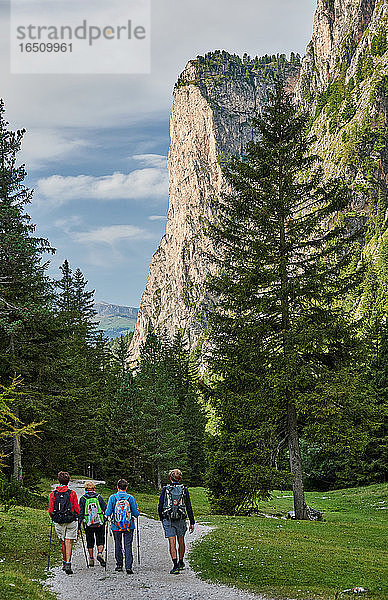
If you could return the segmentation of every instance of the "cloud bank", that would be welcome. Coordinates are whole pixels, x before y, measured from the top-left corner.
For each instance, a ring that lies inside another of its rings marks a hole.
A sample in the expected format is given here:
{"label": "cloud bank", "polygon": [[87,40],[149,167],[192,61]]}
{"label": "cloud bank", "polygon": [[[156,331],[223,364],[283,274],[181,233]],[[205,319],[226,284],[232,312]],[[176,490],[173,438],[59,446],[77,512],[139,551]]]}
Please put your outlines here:
{"label": "cloud bank", "polygon": [[141,228],[131,225],[112,225],[110,226],[104,226],[84,232],[72,232],[71,236],[76,242],[84,244],[103,244],[114,245],[114,243],[124,240],[146,240],[154,238],[151,233]]}
{"label": "cloud bank", "polygon": [[53,175],[48,177],[39,179],[36,187],[37,195],[37,205],[53,208],[74,201],[86,199],[92,199],[101,201],[122,200],[139,200],[146,199],[154,201],[165,200],[168,195],[168,174],[166,164],[166,160],[164,156],[149,154],[151,155],[136,155],[130,158],[146,166],[144,168],[136,169],[128,173],[115,172],[111,175],[97,176],[84,175],[72,176]]}

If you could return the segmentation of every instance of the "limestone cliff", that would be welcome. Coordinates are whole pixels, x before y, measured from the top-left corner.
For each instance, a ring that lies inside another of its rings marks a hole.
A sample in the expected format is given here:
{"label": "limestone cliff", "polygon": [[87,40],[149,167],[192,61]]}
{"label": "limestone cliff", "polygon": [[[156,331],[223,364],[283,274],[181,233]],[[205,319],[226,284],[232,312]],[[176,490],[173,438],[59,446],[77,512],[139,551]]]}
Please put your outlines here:
{"label": "limestone cliff", "polygon": [[[375,11],[376,3],[382,9],[385,2],[376,2],[376,0],[317,0],[317,8],[314,18],[312,39],[306,50],[306,54],[303,60],[301,75],[296,93],[300,97],[304,97],[308,91],[313,92],[325,88],[330,80],[341,73],[345,65],[349,65],[351,61],[355,59],[364,45],[363,37],[368,29],[370,34],[378,24],[380,10]],[[374,22],[370,29],[369,26]]]}
{"label": "limestone cliff", "polygon": [[299,69],[299,57],[293,57],[293,63],[286,61],[285,56],[268,56],[251,60],[247,55],[242,60],[225,52],[216,52],[190,61],[179,78],[174,90],[171,120],[171,142],[168,159],[169,179],[169,208],[165,235],[151,261],[147,284],[141,301],[137,323],[129,354],[129,363],[136,359],[149,327],[170,337],[179,330],[185,331],[190,347],[194,346],[203,332],[206,321],[206,313],[210,300],[204,292],[204,282],[208,273],[212,272],[212,265],[207,257],[208,252],[214,251],[204,229],[204,218],[212,219],[209,199],[223,189],[223,180],[218,158],[221,153],[227,156],[241,152],[253,135],[251,119],[267,100],[268,90],[277,71],[284,73],[291,87],[295,86]]}
{"label": "limestone cliff", "polygon": [[387,0],[317,0],[312,39],[300,67],[294,54],[288,63],[283,56],[251,59],[246,55],[241,59],[223,52],[213,53],[189,62],[175,86],[171,119],[171,144],[168,163],[170,175],[170,201],[166,232],[152,260],[129,357],[130,361],[136,359],[149,327],[172,336],[178,329],[185,331],[192,349],[200,338],[206,322],[206,310],[210,300],[204,293],[204,280],[213,267],[207,258],[207,251],[212,250],[203,226],[202,217],[211,218],[208,199],[223,189],[222,175],[217,160],[219,154],[240,153],[253,134],[250,118],[264,105],[275,73],[281,71],[285,74],[289,89],[311,114],[311,129],[317,138],[314,150],[323,157],[325,175],[339,175],[350,181],[354,191],[354,209],[366,215],[378,199],[387,202],[388,164],[387,144],[388,90]]}
{"label": "limestone cliff", "polygon": [[388,55],[387,34],[388,8],[386,0],[318,0],[313,29],[313,36],[303,60],[300,78],[295,91],[296,98],[310,110],[312,115],[311,131],[317,138],[314,150],[323,157],[325,174],[343,176],[354,189],[354,209],[367,214],[379,198],[387,201],[388,166],[387,137],[388,103],[387,99],[388,83]]}

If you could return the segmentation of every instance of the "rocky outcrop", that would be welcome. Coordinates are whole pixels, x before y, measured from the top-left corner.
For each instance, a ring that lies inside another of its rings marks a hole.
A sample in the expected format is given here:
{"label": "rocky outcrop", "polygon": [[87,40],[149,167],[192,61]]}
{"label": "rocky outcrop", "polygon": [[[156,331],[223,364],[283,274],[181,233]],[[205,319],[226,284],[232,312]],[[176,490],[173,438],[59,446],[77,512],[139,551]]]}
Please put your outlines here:
{"label": "rocky outcrop", "polygon": [[288,63],[284,56],[241,59],[223,52],[212,53],[189,62],[175,86],[171,119],[171,144],[168,163],[170,175],[170,201],[166,232],[152,260],[129,357],[129,363],[136,359],[149,327],[171,337],[177,330],[185,330],[191,349],[202,338],[210,299],[203,290],[206,276],[214,270],[209,254],[216,252],[206,234],[204,220],[212,218],[209,199],[223,190],[224,183],[217,158],[221,154],[241,153],[245,145],[254,135],[250,118],[264,105],[275,74],[280,71],[285,75],[287,88],[311,113],[311,131],[317,138],[314,151],[322,156],[325,176],[344,176],[353,187],[354,195],[353,208],[366,216],[377,197],[386,202],[388,177],[387,134],[388,92],[387,11],[387,0],[317,0],[312,39],[300,67],[294,54]]}
{"label": "rocky outcrop", "polygon": [[377,21],[376,4],[380,4],[382,9],[384,3],[373,0],[317,0],[317,7],[314,19],[312,40],[308,46],[302,64],[301,74],[296,93],[297,97],[302,98],[307,94],[325,88],[330,80],[341,73],[345,65],[349,65],[356,56],[365,32],[373,19]]}
{"label": "rocky outcrop", "polygon": [[205,221],[213,219],[210,203],[212,197],[222,192],[224,184],[218,158],[220,154],[227,156],[241,153],[253,136],[252,118],[267,101],[268,95],[276,70],[285,72],[290,86],[294,86],[299,72],[298,59],[292,64],[286,61],[284,56],[259,59],[241,58],[217,51],[189,62],[175,86],[171,119],[171,142],[168,159],[169,179],[169,208],[165,235],[152,259],[146,287],[141,301],[137,323],[128,358],[129,365],[136,360],[149,328],[171,338],[179,330],[184,332],[192,349],[202,335],[211,298],[205,293],[204,285],[207,274],[214,271],[209,255],[216,252],[206,234]]}
{"label": "rocky outcrop", "polygon": [[301,101],[312,114],[312,132],[317,138],[314,150],[322,156],[325,175],[344,177],[353,188],[354,195],[353,206],[358,212],[368,215],[378,196],[387,202],[388,163],[386,139],[388,104],[387,100],[388,80],[388,51],[387,38],[388,6],[385,0],[318,0],[312,38],[302,63],[301,73],[295,92],[296,99]]}

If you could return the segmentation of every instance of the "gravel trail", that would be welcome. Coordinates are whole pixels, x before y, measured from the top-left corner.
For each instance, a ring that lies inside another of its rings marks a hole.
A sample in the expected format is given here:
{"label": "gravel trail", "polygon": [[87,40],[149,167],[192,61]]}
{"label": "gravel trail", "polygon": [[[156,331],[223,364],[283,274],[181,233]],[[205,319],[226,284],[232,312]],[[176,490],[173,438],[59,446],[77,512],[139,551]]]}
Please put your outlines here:
{"label": "gravel trail", "polygon": [[[134,538],[134,575],[128,575],[124,572],[116,573],[115,568],[113,537],[108,535],[108,559],[106,572],[100,565],[87,569],[81,539],[74,547],[72,563],[74,574],[70,576],[65,574],[60,567],[50,569],[51,575],[44,583],[62,600],[88,600],[92,597],[102,600],[178,600],[258,600],[263,597],[221,585],[211,584],[200,580],[190,568],[186,559],[186,569],[179,575],[170,575],[169,571],[172,565],[168,552],[168,546],[160,523],[141,515],[140,526],[141,563],[137,565],[136,543]],[[209,527],[196,524],[195,533],[186,535],[187,549],[191,543],[210,531]],[[83,480],[72,481],[69,487],[75,490],[79,496],[84,493]]]}

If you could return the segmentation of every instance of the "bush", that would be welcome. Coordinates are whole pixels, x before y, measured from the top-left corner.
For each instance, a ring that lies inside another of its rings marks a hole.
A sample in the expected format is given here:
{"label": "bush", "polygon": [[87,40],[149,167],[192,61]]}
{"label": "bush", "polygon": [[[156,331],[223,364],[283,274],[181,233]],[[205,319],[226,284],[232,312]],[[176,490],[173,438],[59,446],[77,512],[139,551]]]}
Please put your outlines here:
{"label": "bush", "polygon": [[42,495],[35,493],[24,487],[14,479],[8,480],[1,476],[0,481],[0,504],[4,512],[8,512],[12,507],[17,505],[22,506],[28,506],[32,508],[45,508],[47,504],[47,499]]}

